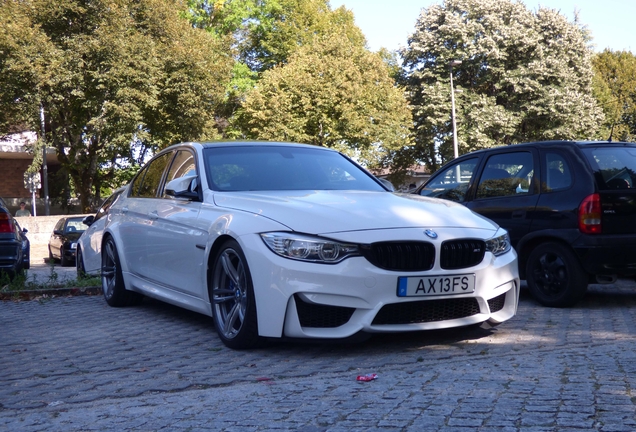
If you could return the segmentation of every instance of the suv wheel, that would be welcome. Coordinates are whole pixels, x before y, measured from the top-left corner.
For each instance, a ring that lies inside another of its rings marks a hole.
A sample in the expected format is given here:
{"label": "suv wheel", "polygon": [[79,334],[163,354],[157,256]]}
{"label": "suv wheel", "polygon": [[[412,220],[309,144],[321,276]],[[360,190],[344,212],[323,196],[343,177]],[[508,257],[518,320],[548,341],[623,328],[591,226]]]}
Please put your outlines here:
{"label": "suv wheel", "polygon": [[527,262],[526,273],[528,288],[535,299],[544,306],[555,307],[570,307],[583,297],[587,289],[588,277],[574,254],[566,247],[559,243],[549,242],[537,246],[530,254]]}

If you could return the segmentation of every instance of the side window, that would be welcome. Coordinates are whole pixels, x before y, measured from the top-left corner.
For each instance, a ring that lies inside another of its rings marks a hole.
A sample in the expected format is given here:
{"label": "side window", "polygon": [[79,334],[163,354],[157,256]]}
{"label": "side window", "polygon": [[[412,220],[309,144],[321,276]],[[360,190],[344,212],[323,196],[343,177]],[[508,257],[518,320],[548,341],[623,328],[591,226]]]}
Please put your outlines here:
{"label": "side window", "polygon": [[133,196],[151,198],[156,197],[157,191],[167,164],[174,153],[166,153],[152,160],[147,167],[144,168],[144,172],[140,173],[138,177],[142,177],[143,173],[143,178],[137,191],[133,190]]}
{"label": "side window", "polygon": [[571,171],[567,162],[563,156],[557,153],[550,152],[546,152],[545,157],[546,169],[544,186],[542,189],[546,192],[565,189],[571,186],[573,182],[571,174]]}
{"label": "side window", "polygon": [[531,193],[531,187],[534,174],[534,166],[532,153],[527,151],[520,151],[493,155],[489,157],[481,175],[476,195],[477,199],[483,198],[504,197]]}
{"label": "side window", "polygon": [[64,225],[65,221],[62,219],[57,222],[55,227],[54,228],[55,231],[63,231],[64,227]]}
{"label": "side window", "polygon": [[189,151],[185,150],[179,150],[177,153],[169,169],[165,182],[166,184],[172,180],[183,177],[194,177],[197,175],[195,159],[193,154]]}
{"label": "side window", "polygon": [[117,199],[121,193],[122,192],[116,192],[110,196],[105,200],[97,211],[93,222],[98,220],[105,216],[112,205]]}
{"label": "side window", "polygon": [[142,182],[148,167],[149,166],[146,166],[141,169],[133,179],[131,182],[129,196],[134,197],[140,196],[139,195],[139,188]]}
{"label": "side window", "polygon": [[471,158],[454,165],[445,168],[429,182],[425,186],[420,192],[420,195],[446,199],[458,202],[464,202],[472,176],[478,162],[478,158]]}

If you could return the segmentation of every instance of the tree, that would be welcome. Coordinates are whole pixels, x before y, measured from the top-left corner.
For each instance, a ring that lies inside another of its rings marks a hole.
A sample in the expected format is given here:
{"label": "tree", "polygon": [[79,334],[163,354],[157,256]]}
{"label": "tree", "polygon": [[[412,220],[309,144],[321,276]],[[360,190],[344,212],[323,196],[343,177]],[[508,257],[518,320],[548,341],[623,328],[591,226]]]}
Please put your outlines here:
{"label": "tree", "polygon": [[352,43],[364,45],[366,41],[360,29],[355,25],[352,12],[342,7],[332,11],[328,0],[188,0],[188,10],[186,15],[195,25],[206,29],[217,36],[233,35],[239,61],[249,66],[250,70],[260,72],[286,62],[290,55],[300,47],[308,44],[316,37],[320,37],[336,32],[344,32]]}
{"label": "tree", "polygon": [[355,25],[352,12],[342,7],[332,11],[327,0],[188,0],[188,8],[185,15],[196,27],[204,28],[217,37],[232,36],[235,60],[232,75],[232,79],[227,88],[222,114],[225,128],[223,130],[225,137],[236,138],[241,137],[241,132],[231,125],[236,125],[234,115],[244,101],[246,95],[257,83],[263,72],[281,64],[285,64],[293,53],[301,47],[310,44],[313,40],[336,32],[345,33],[351,42],[361,46],[365,45],[366,41],[360,29]]}
{"label": "tree", "polygon": [[599,138],[607,139],[611,134],[613,139],[623,141],[636,141],[636,56],[630,52],[624,51],[614,52],[610,50],[606,50],[592,57],[595,72],[594,93],[605,114],[605,122],[600,132]]}
{"label": "tree", "polygon": [[246,135],[251,138],[294,141],[335,148],[350,154],[369,167],[377,167],[391,163],[395,152],[409,142],[410,114],[402,90],[394,85],[386,65],[380,56],[353,42],[345,34],[331,34],[300,48],[290,56],[286,64],[277,66],[265,72],[255,89],[248,94],[239,119]]}
{"label": "tree", "polygon": [[22,123],[33,130],[40,130],[40,106],[44,109],[48,144],[56,148],[63,172],[68,175],[84,211],[89,211],[94,190],[99,194],[100,183],[105,180],[102,167],[113,167],[122,161],[142,161],[146,153],[178,141],[217,137],[215,111],[223,99],[232,64],[228,43],[192,26],[180,16],[180,2],[158,0],[5,0],[0,8],[0,81],[9,83],[0,90],[0,128],[6,131],[10,124]]}
{"label": "tree", "polygon": [[416,146],[410,150],[412,157],[424,161],[433,169],[452,157],[452,132],[450,108],[449,61],[460,60],[463,64],[453,68],[457,107],[457,125],[461,153],[503,144],[534,140],[593,138],[604,116],[592,95],[591,49],[587,46],[588,34],[577,22],[571,23],[555,10],[541,8],[535,13],[529,11],[522,3],[510,0],[446,0],[440,5],[434,5],[423,11],[403,53],[408,98],[412,106],[416,140]]}

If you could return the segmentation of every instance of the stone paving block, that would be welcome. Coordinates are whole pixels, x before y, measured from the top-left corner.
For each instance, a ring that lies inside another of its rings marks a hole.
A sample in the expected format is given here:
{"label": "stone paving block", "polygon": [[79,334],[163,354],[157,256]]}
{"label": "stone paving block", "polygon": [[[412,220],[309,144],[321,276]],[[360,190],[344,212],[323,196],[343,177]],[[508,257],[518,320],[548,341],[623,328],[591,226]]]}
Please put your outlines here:
{"label": "stone paving block", "polygon": [[[523,295],[518,317],[492,330],[462,329],[406,335],[379,335],[359,344],[277,342],[257,350],[238,352],[225,348],[216,337],[208,318],[148,299],[138,308],[108,308],[101,297],[56,298],[45,302],[0,302],[0,365],[0,431],[123,430],[127,428],[142,430],[319,430],[472,430],[481,426],[486,431],[636,430],[635,405],[628,390],[636,387],[636,284],[603,291],[593,288],[592,293],[573,309],[543,309]],[[356,374],[378,372],[379,379],[369,383],[355,382]],[[113,334],[114,328],[127,330]]]}

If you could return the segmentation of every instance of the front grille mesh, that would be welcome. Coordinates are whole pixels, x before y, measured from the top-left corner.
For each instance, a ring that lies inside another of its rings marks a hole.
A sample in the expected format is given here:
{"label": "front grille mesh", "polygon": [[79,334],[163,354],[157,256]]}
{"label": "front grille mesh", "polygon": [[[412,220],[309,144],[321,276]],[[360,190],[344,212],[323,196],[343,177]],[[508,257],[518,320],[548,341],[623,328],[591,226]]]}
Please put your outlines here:
{"label": "front grille mesh", "polygon": [[385,270],[398,271],[424,271],[429,270],[433,267],[435,259],[435,248],[433,244],[426,242],[410,241],[412,242],[380,242],[361,246],[361,251],[364,257],[374,265]]}
{"label": "front grille mesh", "polygon": [[456,299],[445,299],[407,302],[384,305],[374,319],[373,324],[377,325],[400,324],[423,323],[442,321],[468,317],[480,313],[479,305],[476,298],[460,298]]}
{"label": "front grille mesh", "polygon": [[294,297],[296,303],[296,307],[300,323],[302,327],[322,328],[333,328],[338,327],[347,323],[356,309],[354,308],[342,307],[310,303],[303,301],[297,294]]}
{"label": "front grille mesh", "polygon": [[490,312],[493,313],[502,310],[505,304],[505,302],[506,294],[504,293],[496,297],[489,300],[488,299],[488,303],[490,310]]}
{"label": "front grille mesh", "polygon": [[441,268],[450,270],[457,269],[468,268],[477,265],[483,260],[485,253],[485,242],[481,240],[471,239],[460,239],[442,242],[440,260]]}

